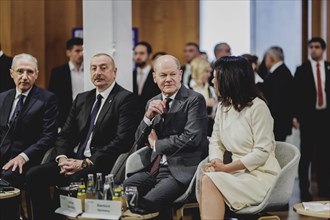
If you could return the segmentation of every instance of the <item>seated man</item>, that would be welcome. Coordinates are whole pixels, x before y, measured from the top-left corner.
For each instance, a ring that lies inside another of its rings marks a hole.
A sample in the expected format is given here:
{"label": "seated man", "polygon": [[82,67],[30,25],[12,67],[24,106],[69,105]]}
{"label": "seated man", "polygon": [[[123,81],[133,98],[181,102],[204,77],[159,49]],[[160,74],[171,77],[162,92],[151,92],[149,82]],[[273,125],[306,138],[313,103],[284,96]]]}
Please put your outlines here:
{"label": "seated man", "polygon": [[25,181],[25,174],[33,166],[40,164],[44,154],[53,144],[57,135],[57,119],[58,115],[57,104],[55,95],[46,90],[39,88],[34,85],[39,73],[36,58],[28,54],[19,54],[14,57],[10,71],[10,74],[17,88],[9,90],[0,94],[0,142],[0,165],[2,169],[0,177],[8,181],[13,186],[21,189]]}
{"label": "seated man", "polygon": [[[172,219],[171,215],[168,211],[173,201],[185,192],[194,174],[199,163],[206,155],[208,150],[207,131],[207,125],[208,121],[205,100],[203,96],[181,85],[182,71],[178,59],[170,55],[165,55],[158,58],[155,63],[153,77],[162,93],[154,97],[148,102],[146,112],[144,118],[141,122],[136,133],[136,138],[141,144],[149,142],[151,154],[151,158],[142,158],[149,161],[150,166],[145,167],[144,169],[132,175],[124,181],[124,186],[137,186],[139,195],[138,208],[131,211],[143,214],[150,212],[160,211],[159,219]],[[150,183],[148,178],[149,174],[154,175],[154,182]]]}
{"label": "seated man", "polygon": [[133,143],[134,139],[134,133],[138,124],[137,118],[135,113],[136,99],[134,95],[117,84],[115,81],[117,69],[114,62],[113,58],[107,54],[101,53],[93,56],[90,63],[91,80],[96,89],[79,94],[74,101],[69,115],[59,136],[55,144],[56,150],[56,157],[49,163],[38,166],[30,170],[27,176],[27,185],[31,195],[34,215],[34,219],[51,219],[54,212],[51,205],[51,200],[49,194],[49,186],[54,185],[65,186],[72,182],[79,181],[81,177],[86,179],[88,174],[100,172],[104,174],[108,174],[120,154],[129,150]]}

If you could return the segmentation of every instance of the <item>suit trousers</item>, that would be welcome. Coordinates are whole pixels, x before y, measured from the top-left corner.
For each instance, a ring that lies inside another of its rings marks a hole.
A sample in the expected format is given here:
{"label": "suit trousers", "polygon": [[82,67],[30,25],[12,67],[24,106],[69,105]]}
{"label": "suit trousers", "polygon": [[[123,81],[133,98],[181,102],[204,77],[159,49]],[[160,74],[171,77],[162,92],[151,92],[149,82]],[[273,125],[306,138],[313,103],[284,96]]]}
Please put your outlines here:
{"label": "suit trousers", "polygon": [[[172,203],[181,195],[185,192],[188,186],[185,185],[178,181],[172,176],[170,171],[167,166],[160,165],[159,171],[156,177],[155,186],[150,185],[150,190],[142,190],[145,192],[139,192],[139,196],[138,207],[144,210],[151,211],[151,212],[156,211],[160,211],[159,219],[170,219],[165,216],[171,208]],[[136,186],[139,188],[140,185],[143,184],[146,179],[145,172],[140,172],[134,174],[124,181],[124,187],[129,186]]]}
{"label": "suit trousers", "polygon": [[68,186],[72,182],[78,182],[82,178],[86,179],[87,174],[94,173],[98,172],[94,166],[87,167],[87,168],[77,172],[71,176],[67,177],[60,173],[60,168],[56,162],[52,160],[52,162],[36,166],[30,169],[26,175],[27,183],[27,189],[30,193],[32,201],[33,213],[34,219],[55,219],[54,210],[59,207],[59,202],[58,198],[54,198],[54,200],[57,200],[57,204],[51,199],[50,195],[49,186]]}
{"label": "suit trousers", "polygon": [[312,161],[316,161],[314,162],[317,163],[312,165],[316,167],[317,184],[319,196],[326,197],[330,197],[330,157],[329,159],[330,151],[330,141],[329,132],[330,134],[329,116],[328,111],[324,110],[319,110],[314,113],[312,118],[307,121],[302,121],[300,125],[301,137],[301,158],[299,164],[299,175],[301,195],[305,195],[309,193],[309,188],[310,184],[309,177],[309,168]]}

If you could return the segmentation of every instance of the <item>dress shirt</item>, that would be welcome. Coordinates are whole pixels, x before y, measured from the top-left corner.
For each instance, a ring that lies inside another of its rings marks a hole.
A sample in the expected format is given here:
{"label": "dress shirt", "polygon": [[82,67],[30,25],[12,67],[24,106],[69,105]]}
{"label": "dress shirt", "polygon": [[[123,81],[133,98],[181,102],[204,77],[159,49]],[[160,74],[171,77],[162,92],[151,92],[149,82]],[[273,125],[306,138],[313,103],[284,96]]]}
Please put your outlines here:
{"label": "dress shirt", "polygon": [[146,80],[151,69],[151,67],[152,66],[148,65],[146,67],[142,69],[139,66],[137,69],[137,81],[138,91],[138,95],[141,95],[142,93],[143,88]]}
{"label": "dress shirt", "polygon": [[191,65],[189,64],[185,64],[185,70],[183,76],[183,83],[184,85],[188,85],[189,81],[189,78],[191,74]]}
{"label": "dress shirt", "polygon": [[82,63],[80,67],[78,70],[75,66],[70,60],[68,64],[69,65],[71,78],[72,92],[72,99],[74,100],[78,94],[84,91],[84,78],[83,65]]}
{"label": "dress shirt", "polygon": [[319,110],[326,109],[327,105],[326,100],[327,102],[325,88],[326,84],[325,69],[325,61],[323,60],[319,61],[319,65],[321,78],[322,91],[323,101],[323,105],[321,106],[318,105],[318,95],[317,74],[317,62],[314,60],[310,59],[311,64],[312,68],[315,85],[316,91],[316,102],[315,106],[317,110]]}
{"label": "dress shirt", "polygon": [[[19,96],[22,95],[26,96],[25,97],[23,101],[23,103],[24,103],[28,95],[32,88],[32,86],[30,89],[23,93],[21,93],[16,87],[16,93],[14,101],[12,107],[9,119],[10,120],[15,110],[17,104],[19,100]],[[23,157],[26,162],[30,161],[29,160],[29,158],[23,151],[22,153],[18,154]]]}
{"label": "dress shirt", "polygon": [[269,72],[272,73],[280,66],[284,63],[283,61],[279,61],[279,62],[275,64],[271,67]]}
{"label": "dress shirt", "polygon": [[0,57],[4,54],[2,50],[0,50]]}

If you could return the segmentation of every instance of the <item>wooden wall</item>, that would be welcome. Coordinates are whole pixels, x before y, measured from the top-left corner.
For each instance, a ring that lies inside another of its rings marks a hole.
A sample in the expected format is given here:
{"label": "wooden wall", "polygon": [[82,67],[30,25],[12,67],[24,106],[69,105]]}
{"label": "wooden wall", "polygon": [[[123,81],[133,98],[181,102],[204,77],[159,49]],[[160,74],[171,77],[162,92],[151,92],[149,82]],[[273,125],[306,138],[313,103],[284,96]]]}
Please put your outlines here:
{"label": "wooden wall", "polygon": [[82,0],[60,0],[56,1],[38,0],[28,0],[30,1],[18,0],[13,1],[7,0],[0,0],[0,41],[2,46],[2,50],[7,54],[13,56],[20,53],[30,53],[38,59],[40,72],[37,84],[42,87],[47,87],[49,75],[51,68],[63,64],[68,60],[65,54],[65,43],[72,35],[72,29],[76,27],[82,27]]}
{"label": "wooden wall", "polygon": [[132,7],[133,27],[137,27],[139,31],[139,41],[143,40],[149,42],[152,46],[154,52],[163,51],[175,56],[184,64],[183,53],[184,47],[187,42],[194,42],[199,43],[199,0],[167,0],[169,1],[161,0],[132,0]]}

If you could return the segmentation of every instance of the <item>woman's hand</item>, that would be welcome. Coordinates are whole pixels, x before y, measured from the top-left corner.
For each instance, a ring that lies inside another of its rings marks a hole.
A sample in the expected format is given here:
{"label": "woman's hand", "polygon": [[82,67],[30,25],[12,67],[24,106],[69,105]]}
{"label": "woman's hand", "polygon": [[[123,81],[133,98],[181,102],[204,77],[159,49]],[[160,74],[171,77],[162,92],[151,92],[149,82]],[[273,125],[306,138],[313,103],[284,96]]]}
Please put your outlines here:
{"label": "woman's hand", "polygon": [[204,168],[204,171],[207,172],[227,172],[226,167],[226,165],[219,159],[215,159],[211,160],[208,164],[207,162]]}

